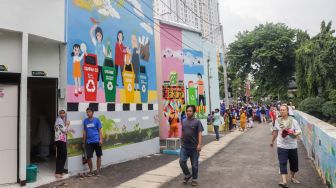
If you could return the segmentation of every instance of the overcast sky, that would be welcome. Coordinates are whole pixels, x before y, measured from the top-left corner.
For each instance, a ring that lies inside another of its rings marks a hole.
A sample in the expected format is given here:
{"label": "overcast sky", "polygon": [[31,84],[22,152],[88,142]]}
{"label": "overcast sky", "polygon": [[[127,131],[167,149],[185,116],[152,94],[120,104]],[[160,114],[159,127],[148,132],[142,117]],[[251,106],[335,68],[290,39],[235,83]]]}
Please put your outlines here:
{"label": "overcast sky", "polygon": [[322,20],[330,21],[334,22],[332,28],[336,29],[336,0],[219,0],[220,19],[224,29],[224,40],[227,45],[235,40],[235,36],[239,31],[252,30],[257,25],[269,22],[281,22],[292,28],[299,28],[303,30],[307,30],[310,35],[314,35],[318,33],[320,28],[320,24]]}

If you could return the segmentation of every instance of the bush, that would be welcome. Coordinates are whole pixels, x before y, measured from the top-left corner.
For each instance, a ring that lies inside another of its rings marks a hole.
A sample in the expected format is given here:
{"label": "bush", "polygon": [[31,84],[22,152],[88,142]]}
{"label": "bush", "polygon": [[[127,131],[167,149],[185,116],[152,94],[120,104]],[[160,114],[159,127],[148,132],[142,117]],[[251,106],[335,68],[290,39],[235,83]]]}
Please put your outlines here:
{"label": "bush", "polygon": [[325,101],[325,99],[318,97],[311,97],[304,99],[299,105],[299,110],[303,111],[318,118],[322,118],[322,106]]}
{"label": "bush", "polygon": [[336,102],[336,89],[334,89],[329,92],[329,96],[328,97],[331,101]]}
{"label": "bush", "polygon": [[322,109],[322,111],[323,115],[330,118],[331,117],[335,117],[336,115],[336,102],[330,101],[328,101],[324,103]]}

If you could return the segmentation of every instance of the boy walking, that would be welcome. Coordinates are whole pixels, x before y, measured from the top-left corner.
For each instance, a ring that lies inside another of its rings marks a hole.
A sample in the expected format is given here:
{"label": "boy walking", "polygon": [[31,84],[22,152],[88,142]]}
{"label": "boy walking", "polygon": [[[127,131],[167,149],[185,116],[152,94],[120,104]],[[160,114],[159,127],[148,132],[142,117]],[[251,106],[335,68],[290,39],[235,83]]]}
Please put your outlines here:
{"label": "boy walking", "polygon": [[[90,171],[88,174],[89,177],[95,175],[100,176],[101,159],[102,153],[102,129],[101,131],[102,126],[100,120],[97,118],[93,117],[94,111],[93,109],[89,107],[86,111],[88,119],[87,117],[83,122],[84,127],[83,134],[83,142],[85,145],[87,156],[87,161]],[[92,170],[93,169],[92,160],[91,160],[95,151],[97,158],[97,170],[94,174]]]}
{"label": "boy walking", "polygon": [[[203,127],[200,121],[194,117],[196,111],[196,107],[193,105],[188,105],[186,109],[187,117],[188,118],[184,120],[182,127],[182,135],[181,140],[182,145],[180,153],[180,166],[185,176],[185,177],[183,181],[186,185],[192,177],[192,181],[191,185],[193,186],[197,186],[199,184],[197,183],[198,171],[199,157],[202,146],[202,135]],[[190,158],[192,166],[192,175],[190,172],[188,168],[187,163],[188,158]]]}

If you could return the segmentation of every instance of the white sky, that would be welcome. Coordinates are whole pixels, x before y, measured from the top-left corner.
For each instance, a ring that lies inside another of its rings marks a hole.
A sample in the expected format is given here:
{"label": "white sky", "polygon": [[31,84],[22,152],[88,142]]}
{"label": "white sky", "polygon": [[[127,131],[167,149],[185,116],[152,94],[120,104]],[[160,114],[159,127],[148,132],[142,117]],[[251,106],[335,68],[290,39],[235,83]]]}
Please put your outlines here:
{"label": "white sky", "polygon": [[224,29],[224,39],[226,44],[233,42],[238,31],[251,30],[257,25],[269,22],[275,22],[273,23],[281,22],[292,28],[297,28],[308,31],[311,36],[317,34],[320,28],[320,24],[322,20],[330,21],[334,22],[332,28],[336,29],[336,0],[218,0],[219,2],[220,19]]}

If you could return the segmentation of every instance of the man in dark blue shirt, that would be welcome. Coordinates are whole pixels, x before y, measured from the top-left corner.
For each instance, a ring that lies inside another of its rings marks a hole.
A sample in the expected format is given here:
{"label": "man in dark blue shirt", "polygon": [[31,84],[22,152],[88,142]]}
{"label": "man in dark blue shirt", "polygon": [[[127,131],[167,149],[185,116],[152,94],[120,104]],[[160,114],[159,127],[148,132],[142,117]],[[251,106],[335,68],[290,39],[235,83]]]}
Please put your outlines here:
{"label": "man in dark blue shirt", "polygon": [[[87,157],[87,161],[90,171],[87,176],[97,175],[98,177],[100,174],[101,161],[102,151],[102,129],[101,131],[102,126],[100,120],[97,118],[93,117],[94,111],[92,108],[87,108],[86,112],[88,117],[83,122],[84,129],[83,132],[83,142],[85,145]],[[97,160],[97,170],[94,175],[92,169],[92,161],[93,153],[96,152]]]}
{"label": "man in dark blue shirt", "polygon": [[[199,120],[194,117],[196,111],[196,107],[193,105],[188,105],[186,109],[187,117],[188,118],[183,121],[182,128],[182,135],[181,140],[182,145],[180,153],[180,166],[185,176],[184,181],[183,181],[186,185],[191,178],[192,178],[192,186],[196,186],[197,184],[199,156],[202,146],[202,134],[203,128],[202,124]],[[190,172],[188,168],[187,163],[188,158],[190,158],[192,165],[192,175]]]}

